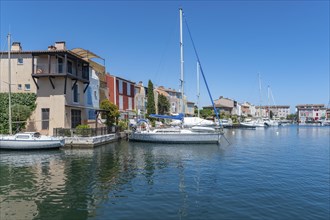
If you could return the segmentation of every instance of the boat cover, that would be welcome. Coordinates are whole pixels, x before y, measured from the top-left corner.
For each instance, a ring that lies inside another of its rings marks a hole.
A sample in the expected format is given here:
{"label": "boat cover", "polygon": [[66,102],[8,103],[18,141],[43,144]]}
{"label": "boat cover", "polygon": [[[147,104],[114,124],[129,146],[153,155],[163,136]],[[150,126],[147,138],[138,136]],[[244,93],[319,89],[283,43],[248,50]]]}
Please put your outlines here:
{"label": "boat cover", "polygon": [[184,116],[184,114],[180,113],[180,114],[172,116],[168,115],[161,115],[155,114],[151,114],[148,116],[155,118],[167,119],[178,120],[183,120]]}

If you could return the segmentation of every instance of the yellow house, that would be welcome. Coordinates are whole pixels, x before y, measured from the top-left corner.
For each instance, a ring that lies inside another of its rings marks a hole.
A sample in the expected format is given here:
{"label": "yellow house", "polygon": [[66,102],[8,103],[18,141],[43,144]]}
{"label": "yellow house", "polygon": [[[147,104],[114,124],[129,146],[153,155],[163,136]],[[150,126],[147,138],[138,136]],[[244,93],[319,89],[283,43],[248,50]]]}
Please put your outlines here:
{"label": "yellow house", "polygon": [[[12,92],[28,92],[37,94],[37,106],[27,124],[27,131],[38,131],[44,134],[53,135],[53,128],[74,128],[80,124],[84,124],[87,120],[86,108],[90,108],[85,105],[84,93],[85,93],[90,83],[89,74],[90,68],[90,63],[77,54],[66,49],[65,42],[56,42],[54,46],[49,46],[47,50],[23,51],[19,42],[13,42],[11,49],[11,80],[12,84],[11,88]],[[1,52],[0,92],[8,92],[8,64],[8,57],[7,52]]]}

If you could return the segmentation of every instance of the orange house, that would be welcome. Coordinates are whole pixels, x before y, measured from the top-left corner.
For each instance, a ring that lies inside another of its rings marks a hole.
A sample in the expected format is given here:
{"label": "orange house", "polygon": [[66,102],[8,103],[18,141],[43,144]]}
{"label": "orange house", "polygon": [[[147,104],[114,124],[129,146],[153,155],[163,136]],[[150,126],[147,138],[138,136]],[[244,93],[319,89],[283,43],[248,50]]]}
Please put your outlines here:
{"label": "orange house", "polygon": [[113,103],[114,103],[122,114],[122,117],[126,118],[130,118],[134,116],[135,116],[134,110],[135,102],[134,104],[135,88],[135,82],[128,80],[115,76],[108,74],[107,73],[106,78],[109,94],[108,93],[109,101]]}

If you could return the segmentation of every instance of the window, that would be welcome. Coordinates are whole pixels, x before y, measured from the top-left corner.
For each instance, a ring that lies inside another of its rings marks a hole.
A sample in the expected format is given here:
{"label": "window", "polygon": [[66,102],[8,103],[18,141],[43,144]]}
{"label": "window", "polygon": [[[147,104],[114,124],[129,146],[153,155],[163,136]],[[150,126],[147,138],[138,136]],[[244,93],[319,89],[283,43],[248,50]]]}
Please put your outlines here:
{"label": "window", "polygon": [[132,99],[130,96],[128,99],[128,109],[131,110],[132,110]]}
{"label": "window", "polygon": [[73,102],[75,103],[79,103],[79,89],[78,84],[75,84],[73,88]]}
{"label": "window", "polygon": [[72,109],[71,112],[71,128],[75,128],[79,125],[81,124],[81,112],[80,110],[76,110]]}
{"label": "window", "polygon": [[72,74],[72,63],[73,62],[69,61],[67,63],[67,72],[71,74]]}
{"label": "window", "polygon": [[18,84],[18,85],[17,89],[20,90],[22,90],[22,84]]}
{"label": "window", "polygon": [[119,95],[119,110],[123,110],[123,96],[121,95]]}
{"label": "window", "polygon": [[92,91],[91,87],[88,87],[87,90],[86,95],[87,93],[87,103],[88,105],[92,105],[93,104],[92,99]]}
{"label": "window", "polygon": [[94,99],[97,100],[98,99],[97,96],[97,91],[94,91]]}
{"label": "window", "polygon": [[121,80],[119,80],[119,94],[123,94],[123,81]]}
{"label": "window", "polygon": [[88,109],[88,119],[91,120],[95,120],[96,118],[95,110],[90,109],[89,111]]}
{"label": "window", "polygon": [[49,108],[42,108],[41,110],[42,116],[41,114],[42,122],[42,128],[44,131],[44,129],[48,130],[49,128],[49,112],[50,112]]}
{"label": "window", "polygon": [[85,64],[84,62],[82,69],[82,78],[85,79],[89,79],[89,68],[88,64]]}
{"label": "window", "polygon": [[25,90],[28,91],[30,90],[30,84],[25,84]]}
{"label": "window", "polygon": [[131,96],[131,88],[130,83],[127,83],[127,96]]}
{"label": "window", "polygon": [[59,57],[58,60],[58,73],[63,73],[63,59]]}
{"label": "window", "polygon": [[17,64],[22,65],[23,63],[23,58],[18,58],[17,60]]}

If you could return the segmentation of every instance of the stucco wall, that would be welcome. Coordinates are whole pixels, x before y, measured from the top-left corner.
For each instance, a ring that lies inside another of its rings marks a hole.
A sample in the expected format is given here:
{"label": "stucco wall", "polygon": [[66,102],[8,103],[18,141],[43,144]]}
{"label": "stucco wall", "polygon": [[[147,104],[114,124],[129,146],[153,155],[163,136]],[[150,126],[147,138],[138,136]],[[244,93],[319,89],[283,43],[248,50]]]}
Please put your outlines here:
{"label": "stucco wall", "polygon": [[[11,90],[13,93],[18,92],[36,92],[36,87],[34,83],[31,75],[32,73],[32,55],[30,54],[11,54]],[[8,58],[7,54],[2,54],[2,58],[0,60],[0,92],[8,92],[9,87],[8,84],[9,80],[8,71]],[[26,90],[25,88],[25,84],[29,84],[30,86],[30,90]],[[23,60],[23,64],[19,64],[18,62],[18,58],[24,59]],[[17,89],[19,84],[21,84],[22,88],[21,90]]]}

